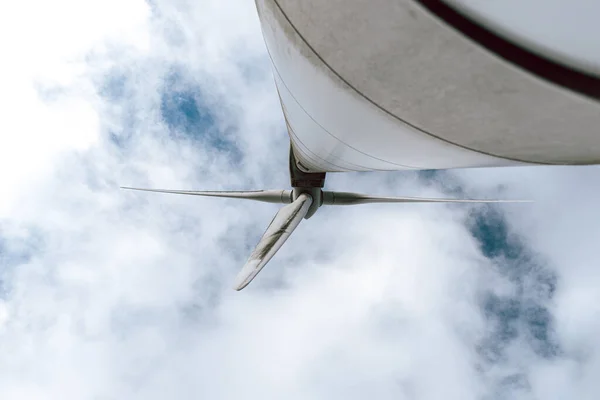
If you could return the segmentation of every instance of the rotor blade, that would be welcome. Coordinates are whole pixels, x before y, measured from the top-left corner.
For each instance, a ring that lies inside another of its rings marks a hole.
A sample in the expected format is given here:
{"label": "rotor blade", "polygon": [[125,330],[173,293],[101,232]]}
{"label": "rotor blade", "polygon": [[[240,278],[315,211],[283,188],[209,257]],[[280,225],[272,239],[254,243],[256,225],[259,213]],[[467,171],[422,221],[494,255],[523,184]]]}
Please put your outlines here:
{"label": "rotor blade", "polygon": [[150,189],[127,187],[120,187],[124,189],[152,192],[189,195],[216,197],[246,199],[270,203],[289,204],[292,202],[292,190],[269,190],[247,191],[192,191],[174,190]]}
{"label": "rotor blade", "polygon": [[244,266],[237,276],[234,285],[234,289],[239,291],[248,285],[277,252],[289,237],[306,215],[313,201],[312,197],[306,194],[300,194],[294,202],[281,208],[275,216],[252,253]]}
{"label": "rotor blade", "polygon": [[374,203],[529,203],[533,201],[529,200],[497,200],[475,199],[451,199],[407,197],[387,197],[371,196],[357,193],[345,192],[333,192],[323,191],[323,205],[352,205]]}

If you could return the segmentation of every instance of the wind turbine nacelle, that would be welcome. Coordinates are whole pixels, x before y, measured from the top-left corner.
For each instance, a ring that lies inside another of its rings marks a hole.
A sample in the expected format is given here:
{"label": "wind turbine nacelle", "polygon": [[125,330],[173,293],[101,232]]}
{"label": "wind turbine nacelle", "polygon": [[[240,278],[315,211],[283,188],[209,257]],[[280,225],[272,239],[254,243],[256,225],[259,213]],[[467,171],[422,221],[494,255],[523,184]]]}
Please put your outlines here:
{"label": "wind turbine nacelle", "polygon": [[[600,164],[600,53],[597,46],[600,29],[585,27],[597,31],[595,48],[592,39],[578,41],[579,47],[592,42],[592,51],[558,44],[529,34],[529,25],[557,24],[553,21],[528,20],[522,15],[509,18],[501,0],[489,0],[487,8],[472,0],[445,2],[437,0],[256,0],[257,8],[298,167],[307,172],[433,169],[558,164]],[[553,7],[577,7],[578,1],[554,5],[532,0],[544,12]],[[530,6],[517,2],[520,8],[510,16]]]}

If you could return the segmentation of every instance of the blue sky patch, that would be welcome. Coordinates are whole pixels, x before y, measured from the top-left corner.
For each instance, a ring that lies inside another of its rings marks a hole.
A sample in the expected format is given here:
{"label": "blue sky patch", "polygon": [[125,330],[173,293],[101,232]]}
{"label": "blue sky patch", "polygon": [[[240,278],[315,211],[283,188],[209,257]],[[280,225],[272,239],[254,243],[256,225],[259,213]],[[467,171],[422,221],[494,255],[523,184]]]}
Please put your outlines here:
{"label": "blue sky patch", "polygon": [[[163,84],[159,94],[158,120],[163,122],[170,139],[176,141],[186,141],[193,145],[197,145],[210,148],[227,155],[234,162],[238,162],[242,155],[237,146],[235,140],[233,128],[229,126],[213,111],[218,109],[218,99],[211,98],[208,90],[192,79],[180,68],[173,66],[163,80]],[[151,126],[146,126],[142,124],[153,124],[152,120],[140,120],[139,115],[144,110],[136,109],[140,106],[131,98],[139,94],[134,93],[135,87],[130,85],[134,72],[125,73],[119,70],[115,70],[107,75],[98,85],[98,93],[108,101],[117,104],[120,108],[119,114],[122,119],[120,123],[107,132],[106,139],[122,150],[126,149],[135,132],[142,132],[157,131]]]}
{"label": "blue sky patch", "polygon": [[25,229],[27,230],[19,229],[19,233],[14,233],[9,236],[4,236],[0,235],[0,300],[9,295],[11,289],[9,283],[13,280],[9,277],[18,266],[29,263],[33,257],[43,251],[44,247],[44,238],[42,233],[32,228]]}
{"label": "blue sky patch", "polygon": [[[528,248],[519,236],[511,230],[500,207],[490,205],[475,208],[467,222],[467,227],[474,238],[482,254],[489,259],[494,261],[495,274],[512,286],[512,295],[500,294],[489,288],[481,288],[479,307],[486,322],[487,332],[477,345],[477,350],[481,358],[481,366],[484,370],[509,363],[510,367],[505,374],[493,375],[491,398],[508,398],[520,391],[528,390],[527,371],[520,371],[521,366],[512,365],[507,352],[511,346],[518,346],[544,359],[555,358],[561,354],[560,344],[555,334],[553,317],[548,307],[555,293],[558,278],[541,257]],[[418,172],[419,179],[425,184],[438,186],[445,194],[457,197],[468,197],[459,181],[451,172],[445,171],[428,170]]]}
{"label": "blue sky patch", "polygon": [[126,93],[126,89],[127,77],[124,73],[114,71],[111,73],[109,73],[101,84],[99,90],[99,94],[103,97],[110,101],[117,101],[121,100],[125,97]]}
{"label": "blue sky patch", "polygon": [[[560,346],[554,330],[554,321],[548,307],[555,292],[557,277],[555,273],[545,265],[544,260],[528,249],[518,236],[512,233],[501,211],[496,206],[479,208],[472,217],[469,228],[481,251],[485,256],[495,261],[495,272],[512,285],[512,295],[500,295],[489,289],[482,290],[480,297],[480,307],[488,327],[488,333],[480,342],[477,348],[484,364],[490,367],[496,364],[511,363],[507,356],[507,349],[515,345],[544,359],[554,358],[560,355]],[[527,389],[527,371],[521,371],[515,381],[508,376],[498,378],[494,398],[503,398],[518,390]],[[522,367],[513,365],[518,369]]]}
{"label": "blue sky patch", "polygon": [[218,104],[212,104],[206,100],[203,90],[196,84],[185,78],[182,73],[176,71],[170,73],[166,78],[161,97],[160,110],[162,119],[169,130],[169,136],[176,140],[188,140],[212,147],[218,151],[232,153],[237,160],[241,157],[240,153],[235,143],[232,139],[232,134],[226,128],[222,128],[219,120],[212,110]]}
{"label": "blue sky patch", "polygon": [[201,108],[196,99],[199,94],[189,90],[168,90],[162,93],[160,109],[163,120],[172,131],[181,132],[193,136],[200,135],[202,131],[208,131],[212,129],[215,124],[214,118],[206,108]]}

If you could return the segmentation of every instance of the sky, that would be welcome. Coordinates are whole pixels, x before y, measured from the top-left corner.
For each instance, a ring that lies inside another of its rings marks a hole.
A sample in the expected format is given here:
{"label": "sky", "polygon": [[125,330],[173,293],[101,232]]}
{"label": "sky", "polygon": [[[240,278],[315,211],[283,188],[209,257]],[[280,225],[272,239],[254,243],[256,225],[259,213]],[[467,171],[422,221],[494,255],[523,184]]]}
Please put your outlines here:
{"label": "sky", "polygon": [[4,51],[0,80],[0,187],[0,397],[4,399],[85,400],[134,399],[282,399],[518,399],[595,399],[600,389],[600,292],[598,167],[509,168],[437,172],[329,174],[326,188],[384,195],[531,198],[535,204],[457,206],[433,204],[377,205],[323,209],[301,226],[255,281],[242,292],[232,290],[233,280],[279,206],[230,200],[121,191],[119,185],[196,190],[241,190],[289,187],[287,164],[289,143],[253,1],[220,1],[56,0],[0,3],[0,46]]}

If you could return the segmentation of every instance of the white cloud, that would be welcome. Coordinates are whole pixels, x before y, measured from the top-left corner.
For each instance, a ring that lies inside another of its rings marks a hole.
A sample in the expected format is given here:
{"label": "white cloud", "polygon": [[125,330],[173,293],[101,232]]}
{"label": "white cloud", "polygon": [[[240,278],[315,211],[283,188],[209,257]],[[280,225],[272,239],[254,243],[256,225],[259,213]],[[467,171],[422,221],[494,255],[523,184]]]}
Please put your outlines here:
{"label": "white cloud", "polygon": [[[253,3],[240,0],[226,5],[217,1],[191,2],[69,2],[1,5],[2,45],[10,62],[2,75],[1,105],[10,112],[0,122],[4,134],[0,138],[0,179],[4,190],[0,207],[0,389],[3,399],[229,398],[244,396],[251,398],[435,398],[478,399],[501,392],[507,376],[526,374],[523,398],[591,397],[596,391],[597,351],[595,246],[599,234],[594,222],[597,192],[589,185],[598,169],[464,171],[449,177],[475,193],[493,196],[499,183],[508,186],[503,196],[535,197],[537,205],[506,207],[508,227],[559,276],[555,297],[544,294],[535,271],[523,278],[529,291],[521,297],[551,311],[562,352],[557,358],[536,355],[523,318],[515,320],[521,335],[507,345],[501,362],[488,363],[477,346],[496,340],[498,319],[488,318],[481,308],[484,296],[515,297],[520,289],[505,271],[515,263],[505,259],[487,260],[467,227],[476,209],[423,205],[388,206],[324,209],[304,223],[254,283],[240,294],[231,289],[233,278],[277,208],[270,205],[118,191],[119,184],[174,188],[225,189],[287,186],[287,139]],[[179,89],[197,90],[218,131],[238,147],[242,161],[209,146],[199,131],[196,140],[173,140],[160,114],[161,94],[173,72],[179,73]],[[380,193],[439,195],[438,185],[427,185],[413,174],[332,174],[327,180],[330,187]]]}
{"label": "white cloud", "polygon": [[90,147],[97,141],[100,130],[97,100],[87,76],[90,70],[85,58],[93,51],[101,51],[102,47],[116,42],[121,46],[142,50],[148,48],[148,34],[146,26],[149,14],[148,6],[142,1],[128,2],[125,6],[118,1],[88,2],[63,0],[55,2],[30,1],[16,2],[3,2],[0,6],[0,47],[4,52],[2,73],[0,77],[0,106],[4,111],[0,127],[3,133],[0,144],[0,183],[5,190],[0,203],[0,216],[9,214],[14,203],[19,201],[17,193],[26,190],[25,182],[43,174],[63,151],[82,150]]}

